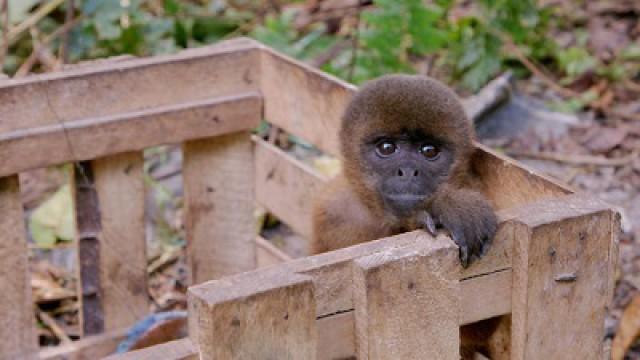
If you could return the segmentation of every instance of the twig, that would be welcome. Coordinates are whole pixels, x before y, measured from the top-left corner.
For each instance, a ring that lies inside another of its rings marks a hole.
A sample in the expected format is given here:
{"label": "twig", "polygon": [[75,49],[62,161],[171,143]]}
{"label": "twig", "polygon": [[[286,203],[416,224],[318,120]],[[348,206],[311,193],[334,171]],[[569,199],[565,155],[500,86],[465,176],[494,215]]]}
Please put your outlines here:
{"label": "twig", "polygon": [[[68,63],[69,47],[69,41],[70,39],[69,34],[69,30],[62,35],[62,41],[60,45],[59,52],[59,57],[64,64]],[[65,24],[71,23],[74,19],[75,9],[75,0],[67,0],[67,7],[65,17]]]}
{"label": "twig", "polygon": [[48,15],[64,2],[66,0],[51,0],[51,1],[41,6],[28,18],[21,23],[11,29],[8,33],[8,38],[6,46],[11,46],[19,39],[19,35],[23,32],[27,30],[39,22],[40,20]]}
{"label": "twig", "polygon": [[351,59],[349,71],[348,76],[348,82],[352,82],[354,74],[357,61],[358,55],[360,32],[360,12],[358,12],[356,16],[355,33],[353,37],[353,54]]}
{"label": "twig", "polygon": [[539,78],[548,86],[561,95],[568,97],[579,97],[578,93],[570,89],[563,87],[558,84],[549,76],[537,66],[523,54],[510,37],[504,33],[494,32],[503,42],[521,63],[535,76]]}
{"label": "twig", "polygon": [[72,341],[62,328],[58,324],[51,316],[38,308],[37,312],[38,316],[42,322],[46,325],[61,342],[63,344],[67,344],[72,342]]}
{"label": "twig", "polygon": [[334,58],[341,52],[347,48],[351,44],[347,39],[343,41],[338,41],[326,51],[322,53],[310,61],[310,65],[314,67],[319,68],[326,64]]}
{"label": "twig", "polygon": [[0,47],[0,74],[4,73],[3,72],[4,60],[9,48],[8,42],[9,22],[9,0],[3,0],[5,1],[0,0],[2,3],[0,7],[0,16],[2,16],[2,33],[3,39],[2,44]]}
{"label": "twig", "polygon": [[553,161],[573,165],[582,166],[586,166],[590,165],[595,166],[611,166],[618,167],[628,165],[640,156],[640,149],[634,151],[629,155],[618,158],[608,158],[599,156],[581,155],[573,155],[550,152],[534,152],[511,150],[506,150],[506,153],[511,156]]}
{"label": "twig", "polygon": [[38,59],[40,52],[55,39],[71,30],[84,16],[81,15],[76,18],[70,22],[65,23],[64,25],[60,27],[50,34],[41,42],[40,46],[36,47],[32,52],[29,57],[25,60],[16,73],[15,77],[19,77],[26,76],[30,72],[32,68],[35,64]]}

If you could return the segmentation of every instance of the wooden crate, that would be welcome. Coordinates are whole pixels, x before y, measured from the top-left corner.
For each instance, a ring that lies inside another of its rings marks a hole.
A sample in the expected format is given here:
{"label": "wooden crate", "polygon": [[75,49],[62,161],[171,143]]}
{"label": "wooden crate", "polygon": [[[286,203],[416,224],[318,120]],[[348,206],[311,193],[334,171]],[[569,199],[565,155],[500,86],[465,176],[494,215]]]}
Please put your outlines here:
{"label": "wooden crate", "polygon": [[[458,359],[460,326],[499,316],[511,328],[504,359],[601,359],[605,312],[612,295],[617,252],[618,216],[608,206],[588,195],[579,194],[478,144],[473,163],[483,180],[484,190],[499,212],[500,226],[489,255],[467,269],[460,268],[455,245],[447,236],[432,237],[420,230],[324,254],[294,260],[256,235],[253,214],[255,202],[266,208],[307,239],[310,233],[310,200],[327,178],[285,152],[249,134],[263,118],[332,155],[338,152],[337,133],[340,116],[356,87],[288,58],[249,39],[236,39],[213,46],[161,57],[100,62],[60,72],[0,82],[0,289],[4,289],[0,317],[0,359],[96,359],[111,353],[126,328],[148,313],[144,227],[143,149],[162,144],[183,143],[186,228],[191,282],[198,285],[189,288],[190,338],[111,358],[115,359],[334,359],[355,356],[361,359]],[[26,170],[69,162],[77,163],[74,189],[77,217],[82,340],[59,348],[37,351],[18,174]]]}

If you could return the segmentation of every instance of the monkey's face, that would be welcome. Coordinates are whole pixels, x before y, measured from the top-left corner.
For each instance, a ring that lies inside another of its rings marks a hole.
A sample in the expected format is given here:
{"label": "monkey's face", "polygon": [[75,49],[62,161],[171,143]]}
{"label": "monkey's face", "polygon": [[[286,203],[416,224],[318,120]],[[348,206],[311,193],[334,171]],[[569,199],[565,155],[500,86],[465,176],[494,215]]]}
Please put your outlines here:
{"label": "monkey's face", "polygon": [[365,182],[378,196],[388,210],[400,217],[407,216],[419,209],[430,197],[441,183],[446,182],[450,171],[454,156],[452,149],[442,141],[428,136],[419,130],[396,133],[379,134],[365,139],[360,149],[360,156],[362,160],[362,172]]}
{"label": "monkey's face", "polygon": [[380,78],[365,85],[356,95],[345,112],[340,135],[345,172],[346,176],[360,194],[364,194],[367,201],[373,200],[382,205],[398,217],[405,217],[420,209],[430,198],[437,188],[463,167],[472,149],[472,130],[462,107],[454,92],[435,80],[422,76],[393,75]]}

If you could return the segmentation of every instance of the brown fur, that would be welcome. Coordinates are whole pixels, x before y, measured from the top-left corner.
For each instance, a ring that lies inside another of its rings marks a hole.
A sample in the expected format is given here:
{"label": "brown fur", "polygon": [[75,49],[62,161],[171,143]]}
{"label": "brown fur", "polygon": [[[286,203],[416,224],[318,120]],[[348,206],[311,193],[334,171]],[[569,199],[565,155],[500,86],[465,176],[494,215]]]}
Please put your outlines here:
{"label": "brown fur", "polygon": [[395,133],[407,128],[418,128],[429,134],[434,134],[453,145],[455,155],[452,166],[445,183],[425,204],[425,209],[435,208],[440,211],[459,214],[478,213],[478,207],[487,203],[478,191],[480,183],[470,169],[474,132],[459,100],[453,91],[435,80],[423,76],[394,75],[383,77],[368,83],[361,89],[348,106],[343,117],[340,137],[343,165],[343,172],[330,182],[327,188],[314,202],[312,254],[329,251],[423,227],[417,218],[397,218],[386,213],[379,195],[373,188],[367,175],[366,164],[362,161],[359,147],[364,139],[376,132]]}
{"label": "brown fur", "polygon": [[[326,190],[316,200],[314,205],[312,253],[320,253],[425,227],[420,212],[404,217],[398,217],[386,210],[380,194],[376,190],[374,176],[370,167],[363,158],[363,142],[377,133],[394,134],[416,129],[430,136],[437,137],[453,149],[453,156],[448,172],[440,178],[437,188],[425,201],[422,208],[450,230],[463,229],[459,234],[474,236],[488,235],[492,237],[495,230],[495,216],[487,200],[479,191],[479,181],[470,169],[470,159],[474,148],[473,143],[474,131],[460,102],[454,92],[435,80],[420,76],[393,75],[380,78],[365,85],[356,95],[347,108],[343,117],[340,137],[343,165],[343,172],[330,182]],[[473,353],[473,349],[484,349],[475,329],[486,329],[487,323],[479,327],[465,327],[463,333],[463,354]],[[483,252],[486,243],[470,244],[470,249],[476,253]]]}

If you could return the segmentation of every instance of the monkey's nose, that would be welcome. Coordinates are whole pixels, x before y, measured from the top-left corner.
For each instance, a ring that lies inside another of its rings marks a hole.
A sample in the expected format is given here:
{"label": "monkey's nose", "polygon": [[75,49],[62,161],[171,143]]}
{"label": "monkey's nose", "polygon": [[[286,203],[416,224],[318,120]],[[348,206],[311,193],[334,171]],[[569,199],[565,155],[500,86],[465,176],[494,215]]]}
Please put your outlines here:
{"label": "monkey's nose", "polygon": [[411,177],[409,176],[417,177],[419,174],[419,170],[414,168],[399,168],[396,173],[398,177]]}

